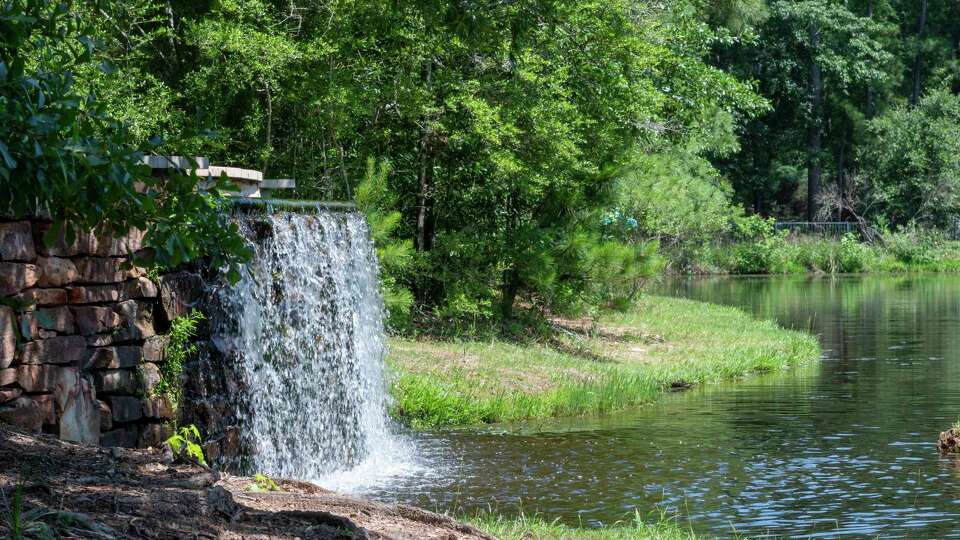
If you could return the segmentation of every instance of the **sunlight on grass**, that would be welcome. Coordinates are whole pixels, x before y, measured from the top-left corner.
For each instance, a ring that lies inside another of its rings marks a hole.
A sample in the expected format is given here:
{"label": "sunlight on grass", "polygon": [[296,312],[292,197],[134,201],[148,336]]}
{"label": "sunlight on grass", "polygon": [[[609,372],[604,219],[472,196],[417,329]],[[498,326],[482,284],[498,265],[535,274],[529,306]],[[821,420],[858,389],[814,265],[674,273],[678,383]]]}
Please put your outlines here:
{"label": "sunlight on grass", "polygon": [[513,519],[489,513],[479,513],[462,519],[485,531],[503,540],[694,540],[698,537],[691,530],[683,528],[674,520],[661,516],[659,520],[645,521],[638,513],[632,522],[617,523],[603,528],[583,528],[566,526],[558,522],[545,521],[538,516],[521,515]]}
{"label": "sunlight on grass", "polygon": [[417,427],[468,425],[527,419],[611,412],[652,402],[668,389],[717,382],[754,373],[780,370],[817,357],[820,349],[815,337],[783,329],[771,322],[755,320],[738,309],[673,298],[645,296],[631,313],[607,315],[594,327],[564,332],[555,344],[519,344],[500,341],[420,341],[393,338],[388,361],[395,375],[392,391],[394,398],[393,414]]}

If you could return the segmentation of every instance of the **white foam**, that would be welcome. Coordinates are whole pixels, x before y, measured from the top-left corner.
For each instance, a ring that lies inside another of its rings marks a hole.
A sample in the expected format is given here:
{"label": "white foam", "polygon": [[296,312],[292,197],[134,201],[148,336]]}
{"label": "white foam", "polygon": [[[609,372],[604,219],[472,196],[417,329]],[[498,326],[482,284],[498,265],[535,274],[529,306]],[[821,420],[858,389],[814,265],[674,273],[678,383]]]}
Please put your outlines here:
{"label": "white foam", "polygon": [[[385,334],[376,255],[364,218],[356,213],[321,212],[317,214],[280,213],[255,219],[266,220],[272,231],[254,243],[255,257],[244,269],[239,283],[221,292],[221,299],[235,319],[233,335],[215,337],[222,342],[230,342],[235,351],[244,388],[241,435],[252,453],[247,460],[250,469],[276,477],[312,481],[329,488],[357,492],[399,475],[409,474],[416,469],[412,445],[406,437],[401,436],[387,416],[387,391],[384,379]],[[253,238],[256,232],[246,223],[248,237]]]}

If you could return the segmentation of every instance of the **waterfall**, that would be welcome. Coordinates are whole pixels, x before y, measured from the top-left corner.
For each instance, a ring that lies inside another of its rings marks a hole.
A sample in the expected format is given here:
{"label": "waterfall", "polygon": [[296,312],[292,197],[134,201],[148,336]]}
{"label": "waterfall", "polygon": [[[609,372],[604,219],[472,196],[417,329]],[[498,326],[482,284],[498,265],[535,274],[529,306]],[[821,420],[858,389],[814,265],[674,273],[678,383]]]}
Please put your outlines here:
{"label": "waterfall", "polygon": [[319,211],[310,214],[283,212],[240,218],[241,227],[256,252],[251,262],[244,266],[240,282],[217,292],[223,322],[213,325],[213,342],[232,357],[243,395],[236,396],[247,470],[278,477],[315,481],[329,487],[346,489],[371,482],[370,476],[383,476],[406,462],[409,453],[404,441],[396,435],[386,412],[388,400],[384,378],[385,335],[376,256],[364,217],[356,212]]}

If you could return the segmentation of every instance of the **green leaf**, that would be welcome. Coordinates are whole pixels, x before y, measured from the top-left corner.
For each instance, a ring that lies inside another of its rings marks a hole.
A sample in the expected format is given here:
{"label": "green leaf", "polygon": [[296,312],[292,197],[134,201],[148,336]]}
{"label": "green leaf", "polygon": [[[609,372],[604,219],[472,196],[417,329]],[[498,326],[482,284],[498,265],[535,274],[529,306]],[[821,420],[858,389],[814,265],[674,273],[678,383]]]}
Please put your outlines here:
{"label": "green leaf", "polygon": [[10,152],[8,146],[2,141],[0,141],[0,157],[2,157],[7,168],[11,170],[16,168],[17,162],[13,157]]}

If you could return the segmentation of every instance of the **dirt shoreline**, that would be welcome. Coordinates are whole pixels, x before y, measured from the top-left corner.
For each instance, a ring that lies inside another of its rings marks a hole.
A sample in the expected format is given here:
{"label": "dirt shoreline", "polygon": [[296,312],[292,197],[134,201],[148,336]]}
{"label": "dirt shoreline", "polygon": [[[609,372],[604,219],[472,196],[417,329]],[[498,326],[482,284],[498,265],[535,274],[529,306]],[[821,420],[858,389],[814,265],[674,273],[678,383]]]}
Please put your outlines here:
{"label": "dirt shoreline", "polygon": [[0,424],[0,536],[9,537],[17,485],[23,498],[21,526],[29,527],[27,537],[41,536],[41,529],[48,527],[56,538],[140,538],[163,539],[205,538],[242,539],[291,538],[314,539],[465,540],[472,539],[495,540],[492,536],[451,518],[409,506],[382,504],[332,492],[306,482],[279,481],[282,491],[250,492],[251,479],[212,472],[197,466],[163,463],[160,451],[109,449],[67,443],[46,435],[34,435]]}

